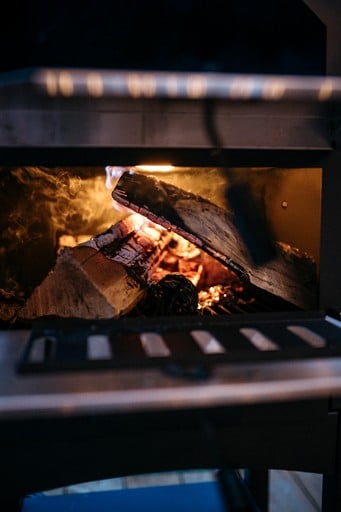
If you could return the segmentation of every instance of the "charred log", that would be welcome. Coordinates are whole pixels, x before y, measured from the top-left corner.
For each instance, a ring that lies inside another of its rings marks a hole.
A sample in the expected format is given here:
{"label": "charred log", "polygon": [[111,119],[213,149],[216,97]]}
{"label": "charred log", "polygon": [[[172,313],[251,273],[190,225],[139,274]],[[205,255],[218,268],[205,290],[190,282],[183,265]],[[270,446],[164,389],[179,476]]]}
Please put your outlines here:
{"label": "charred log", "polygon": [[147,316],[189,315],[193,315],[198,314],[198,291],[191,281],[181,274],[173,273],[165,276],[156,283],[149,286],[142,302],[137,307],[138,313]]}
{"label": "charred log", "polygon": [[312,258],[296,249],[278,242],[274,242],[276,257],[264,266],[256,266],[252,261],[245,245],[235,225],[233,213],[218,206],[197,195],[185,191],[175,186],[157,179],[141,174],[123,173],[111,195],[116,201],[167,229],[175,232],[212,256],[235,273],[246,283],[250,283],[254,286],[271,293],[300,308],[307,309],[316,307],[317,296],[316,289],[316,266]]}

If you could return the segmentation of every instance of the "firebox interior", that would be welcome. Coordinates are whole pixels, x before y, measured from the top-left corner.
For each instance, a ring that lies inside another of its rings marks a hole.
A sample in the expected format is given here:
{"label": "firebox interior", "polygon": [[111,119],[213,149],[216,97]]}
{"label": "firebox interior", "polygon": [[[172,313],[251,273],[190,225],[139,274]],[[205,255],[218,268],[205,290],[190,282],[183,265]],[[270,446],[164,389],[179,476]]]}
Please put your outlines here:
{"label": "firebox interior", "polygon": [[[111,176],[109,183],[102,166],[89,168],[83,167],[5,167],[1,169],[2,188],[1,193],[2,210],[1,223],[3,236],[0,256],[1,280],[0,287],[3,291],[1,299],[2,322],[13,321],[17,312],[53,269],[62,247],[75,247],[94,237],[131,214],[129,209],[112,200],[111,194],[120,174]],[[317,304],[320,237],[322,170],[317,168],[244,167],[230,168],[240,182],[246,182],[262,209],[262,213],[270,224],[275,240],[308,256],[315,266],[316,287],[315,291]],[[174,235],[172,243],[149,275],[149,281],[154,283],[168,273],[181,273],[190,279],[197,288],[199,295],[198,311],[211,315],[213,306],[220,302],[221,308],[213,308],[215,314],[231,314],[248,311],[259,311],[253,297],[249,297],[236,275],[206,254],[178,235]],[[220,208],[229,210],[226,192],[231,174],[226,173],[224,167],[175,167],[170,171],[155,173],[138,170],[147,176],[155,176],[163,181],[211,202]],[[266,300],[267,306],[276,310],[291,309],[293,305],[273,296],[273,302]],[[122,172],[136,172],[136,166],[128,167],[111,167]],[[233,299],[238,292],[239,306]],[[262,297],[268,298],[266,293],[261,293]]]}

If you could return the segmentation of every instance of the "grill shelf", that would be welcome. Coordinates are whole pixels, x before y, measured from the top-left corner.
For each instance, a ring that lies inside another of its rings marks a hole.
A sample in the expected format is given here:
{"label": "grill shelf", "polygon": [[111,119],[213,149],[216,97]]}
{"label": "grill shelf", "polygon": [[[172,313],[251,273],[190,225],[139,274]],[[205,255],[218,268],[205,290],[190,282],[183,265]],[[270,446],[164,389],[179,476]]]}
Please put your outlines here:
{"label": "grill shelf", "polygon": [[179,374],[193,378],[201,378],[207,376],[212,365],[233,362],[262,361],[336,356],[341,354],[341,323],[319,312],[291,312],[289,318],[287,313],[256,314],[242,315],[238,317],[162,317],[149,319],[109,320],[94,321],[54,319],[41,320],[34,324],[30,335],[17,366],[17,371],[21,373],[50,372],[148,367],[159,368],[169,373]]}

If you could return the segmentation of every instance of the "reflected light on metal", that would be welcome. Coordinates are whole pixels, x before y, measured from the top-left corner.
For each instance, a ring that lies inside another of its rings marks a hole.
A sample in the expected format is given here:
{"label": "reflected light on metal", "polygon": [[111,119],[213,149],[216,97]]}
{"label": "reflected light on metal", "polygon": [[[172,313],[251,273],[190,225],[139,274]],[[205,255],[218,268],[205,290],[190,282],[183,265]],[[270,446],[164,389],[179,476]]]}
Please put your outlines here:
{"label": "reflected light on metal", "polygon": [[65,71],[59,74],[59,88],[62,95],[68,97],[73,95],[74,93],[74,86],[73,79],[71,74]]}
{"label": "reflected light on metal", "polygon": [[[341,95],[341,76],[301,76],[297,75],[287,76],[271,75],[215,73],[207,72],[189,73],[185,72],[141,71],[104,70],[92,71],[73,69],[51,69],[37,68],[28,78],[31,82],[50,96],[66,96],[86,95],[96,97],[164,98],[179,98],[197,100],[212,98],[227,100],[241,100],[248,101],[252,100],[271,101],[285,100],[324,101],[339,99]],[[13,80],[17,81],[17,77],[13,74]],[[6,75],[6,85],[10,78]]]}

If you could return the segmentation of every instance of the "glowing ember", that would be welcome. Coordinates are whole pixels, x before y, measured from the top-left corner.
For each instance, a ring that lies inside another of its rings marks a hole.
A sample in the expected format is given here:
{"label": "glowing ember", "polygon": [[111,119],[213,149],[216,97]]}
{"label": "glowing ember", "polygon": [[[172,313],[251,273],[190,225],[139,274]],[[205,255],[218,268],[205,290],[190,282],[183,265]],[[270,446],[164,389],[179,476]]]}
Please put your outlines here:
{"label": "glowing ember", "polygon": [[151,283],[156,283],[170,274],[181,274],[194,284],[198,291],[198,312],[202,313],[209,308],[219,305],[225,307],[229,305],[237,303],[240,297],[244,292],[244,286],[236,275],[197,247],[177,234],[173,234],[171,241],[163,252],[157,266],[152,271],[150,277]]}
{"label": "glowing ember", "polygon": [[[207,307],[211,307],[218,304],[225,305],[229,305],[237,302],[238,296],[231,284],[225,285],[220,284],[218,285],[209,287],[208,289],[199,291],[199,302],[198,309],[201,310]],[[239,293],[244,290],[240,287]]]}

